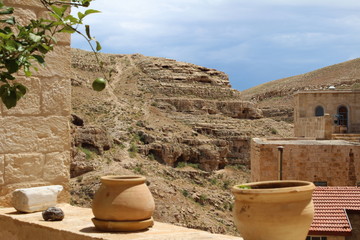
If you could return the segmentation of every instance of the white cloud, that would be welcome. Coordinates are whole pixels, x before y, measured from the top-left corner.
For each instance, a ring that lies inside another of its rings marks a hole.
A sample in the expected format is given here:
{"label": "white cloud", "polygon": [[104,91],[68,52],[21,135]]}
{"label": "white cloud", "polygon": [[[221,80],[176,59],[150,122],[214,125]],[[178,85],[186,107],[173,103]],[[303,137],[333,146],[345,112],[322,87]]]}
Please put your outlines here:
{"label": "white cloud", "polygon": [[[88,23],[92,26],[92,32],[103,45],[104,52],[123,53],[140,53],[148,55],[167,57],[207,66],[216,65],[220,62],[233,65],[237,62],[257,65],[259,61],[272,63],[272,70],[276,72],[276,63],[283,69],[288,67],[283,65],[297,62],[299,66],[303,63],[304,69],[318,60],[318,65],[326,65],[319,63],[334,57],[346,59],[350,57],[357,57],[355,53],[360,52],[360,0],[354,0],[238,0],[97,0],[90,6],[103,12],[89,16]],[[82,41],[77,37],[73,37],[73,47],[86,47],[86,42]],[[231,74],[242,75],[239,67]],[[255,79],[259,74],[255,72],[249,78]],[[292,76],[291,71],[285,75]]]}

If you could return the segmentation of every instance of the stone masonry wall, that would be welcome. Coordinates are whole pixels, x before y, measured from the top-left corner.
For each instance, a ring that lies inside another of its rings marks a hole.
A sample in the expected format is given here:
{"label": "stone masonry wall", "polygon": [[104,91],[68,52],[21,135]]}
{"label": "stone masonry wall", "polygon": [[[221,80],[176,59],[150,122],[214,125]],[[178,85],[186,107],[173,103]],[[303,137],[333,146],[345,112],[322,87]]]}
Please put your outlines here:
{"label": "stone masonry wall", "polygon": [[252,181],[256,181],[277,180],[278,178],[279,166],[278,168],[279,155],[278,146],[283,146],[283,180],[290,180],[321,181],[326,181],[329,186],[355,186],[360,180],[360,164],[359,160],[360,154],[360,144],[345,142],[347,141],[328,141],[324,140],[320,141],[312,140],[269,140],[254,138],[251,144],[251,177]]}
{"label": "stone masonry wall", "polygon": [[[0,205],[6,206],[10,204],[11,191],[18,188],[58,184],[63,185],[65,190],[60,194],[60,201],[68,201],[69,197],[68,190],[70,155],[70,134],[68,121],[71,109],[71,89],[69,77],[70,69],[70,36],[66,34],[56,37],[59,41],[53,52],[46,57],[46,68],[39,67],[39,71],[34,73],[32,77],[26,79],[21,72],[16,80],[23,82],[28,88],[28,92],[24,98],[20,100],[16,108],[9,110],[1,103],[0,107]],[[5,5],[14,7],[18,22],[25,22],[32,18],[44,16],[45,12],[39,0],[4,0]]]}
{"label": "stone masonry wall", "polygon": [[311,117],[301,118],[297,119],[296,126],[302,126],[300,127],[296,127],[295,130],[295,136],[298,137],[304,137],[320,139],[331,139],[331,137],[333,130],[332,117],[328,114],[324,115],[326,116],[316,117]]}
{"label": "stone masonry wall", "polygon": [[319,106],[323,107],[325,113],[329,114],[334,121],[336,116],[339,106],[345,106],[348,111],[348,133],[360,133],[360,91],[342,90],[334,90],[332,91],[312,91],[300,92],[294,95],[294,102],[295,106],[294,113],[294,122],[295,136],[301,136],[297,134],[302,131],[298,129],[303,127],[300,121],[301,118],[309,118],[315,116],[315,108]]}

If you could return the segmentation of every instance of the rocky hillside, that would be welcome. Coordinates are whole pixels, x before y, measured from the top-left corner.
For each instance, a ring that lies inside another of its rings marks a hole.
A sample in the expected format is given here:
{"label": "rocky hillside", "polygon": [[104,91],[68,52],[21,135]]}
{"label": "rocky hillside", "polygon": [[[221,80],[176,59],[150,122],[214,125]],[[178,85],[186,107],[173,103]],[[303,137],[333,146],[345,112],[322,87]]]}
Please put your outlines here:
{"label": "rocky hillside", "polygon": [[157,220],[219,233],[236,234],[231,215],[232,206],[231,185],[249,181],[249,145],[251,137],[285,137],[292,136],[292,125],[285,122],[264,118],[261,110],[251,102],[242,100],[241,93],[231,88],[226,74],[216,70],[168,59],[143,56],[139,54],[129,55],[99,55],[107,71],[112,73],[108,87],[102,92],[93,92],[90,85],[94,78],[102,76],[99,67],[91,53],[74,49],[72,57],[72,94],[73,116],[72,120],[73,138],[73,160],[71,165],[72,187],[72,202],[77,205],[90,206],[93,195],[99,185],[100,176],[108,174],[141,174],[146,176],[157,206],[155,216]]}
{"label": "rocky hillside", "polygon": [[271,81],[249,89],[242,92],[242,95],[244,99],[258,104],[258,107],[262,109],[264,116],[279,120],[285,120],[291,122],[293,114],[293,100],[292,95],[297,91],[301,90],[326,89],[330,86],[334,86],[338,89],[360,89],[360,58],[333,65],[303,74],[277,80]]}

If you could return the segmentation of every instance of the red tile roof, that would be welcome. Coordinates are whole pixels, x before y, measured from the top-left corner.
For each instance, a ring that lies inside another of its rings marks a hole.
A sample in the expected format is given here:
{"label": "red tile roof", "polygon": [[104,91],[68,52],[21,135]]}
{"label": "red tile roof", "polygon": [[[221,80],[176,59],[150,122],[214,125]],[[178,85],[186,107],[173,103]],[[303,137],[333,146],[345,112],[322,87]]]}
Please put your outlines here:
{"label": "red tile roof", "polygon": [[319,235],[317,234],[342,235],[348,235],[351,231],[351,226],[347,216],[346,210],[360,210],[360,187],[317,187],[313,193],[313,199],[315,211],[314,219],[310,228],[309,234]]}

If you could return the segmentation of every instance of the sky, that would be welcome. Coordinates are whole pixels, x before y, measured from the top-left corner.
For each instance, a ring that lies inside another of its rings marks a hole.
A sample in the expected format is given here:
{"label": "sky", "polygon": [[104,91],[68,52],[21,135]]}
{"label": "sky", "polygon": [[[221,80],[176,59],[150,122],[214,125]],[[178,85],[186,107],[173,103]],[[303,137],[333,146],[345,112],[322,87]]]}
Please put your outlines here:
{"label": "sky", "polygon": [[[102,12],[88,16],[85,24],[91,24],[91,33],[101,44],[103,48],[101,52],[119,54],[129,54],[138,53],[148,56],[163,57],[191,63],[219,70],[228,74],[232,87],[241,91],[269,81],[304,73],[334,64],[360,57],[360,0],[199,0],[95,0],[90,7]],[[90,50],[86,41],[78,36],[72,36],[72,47],[81,49]]]}

